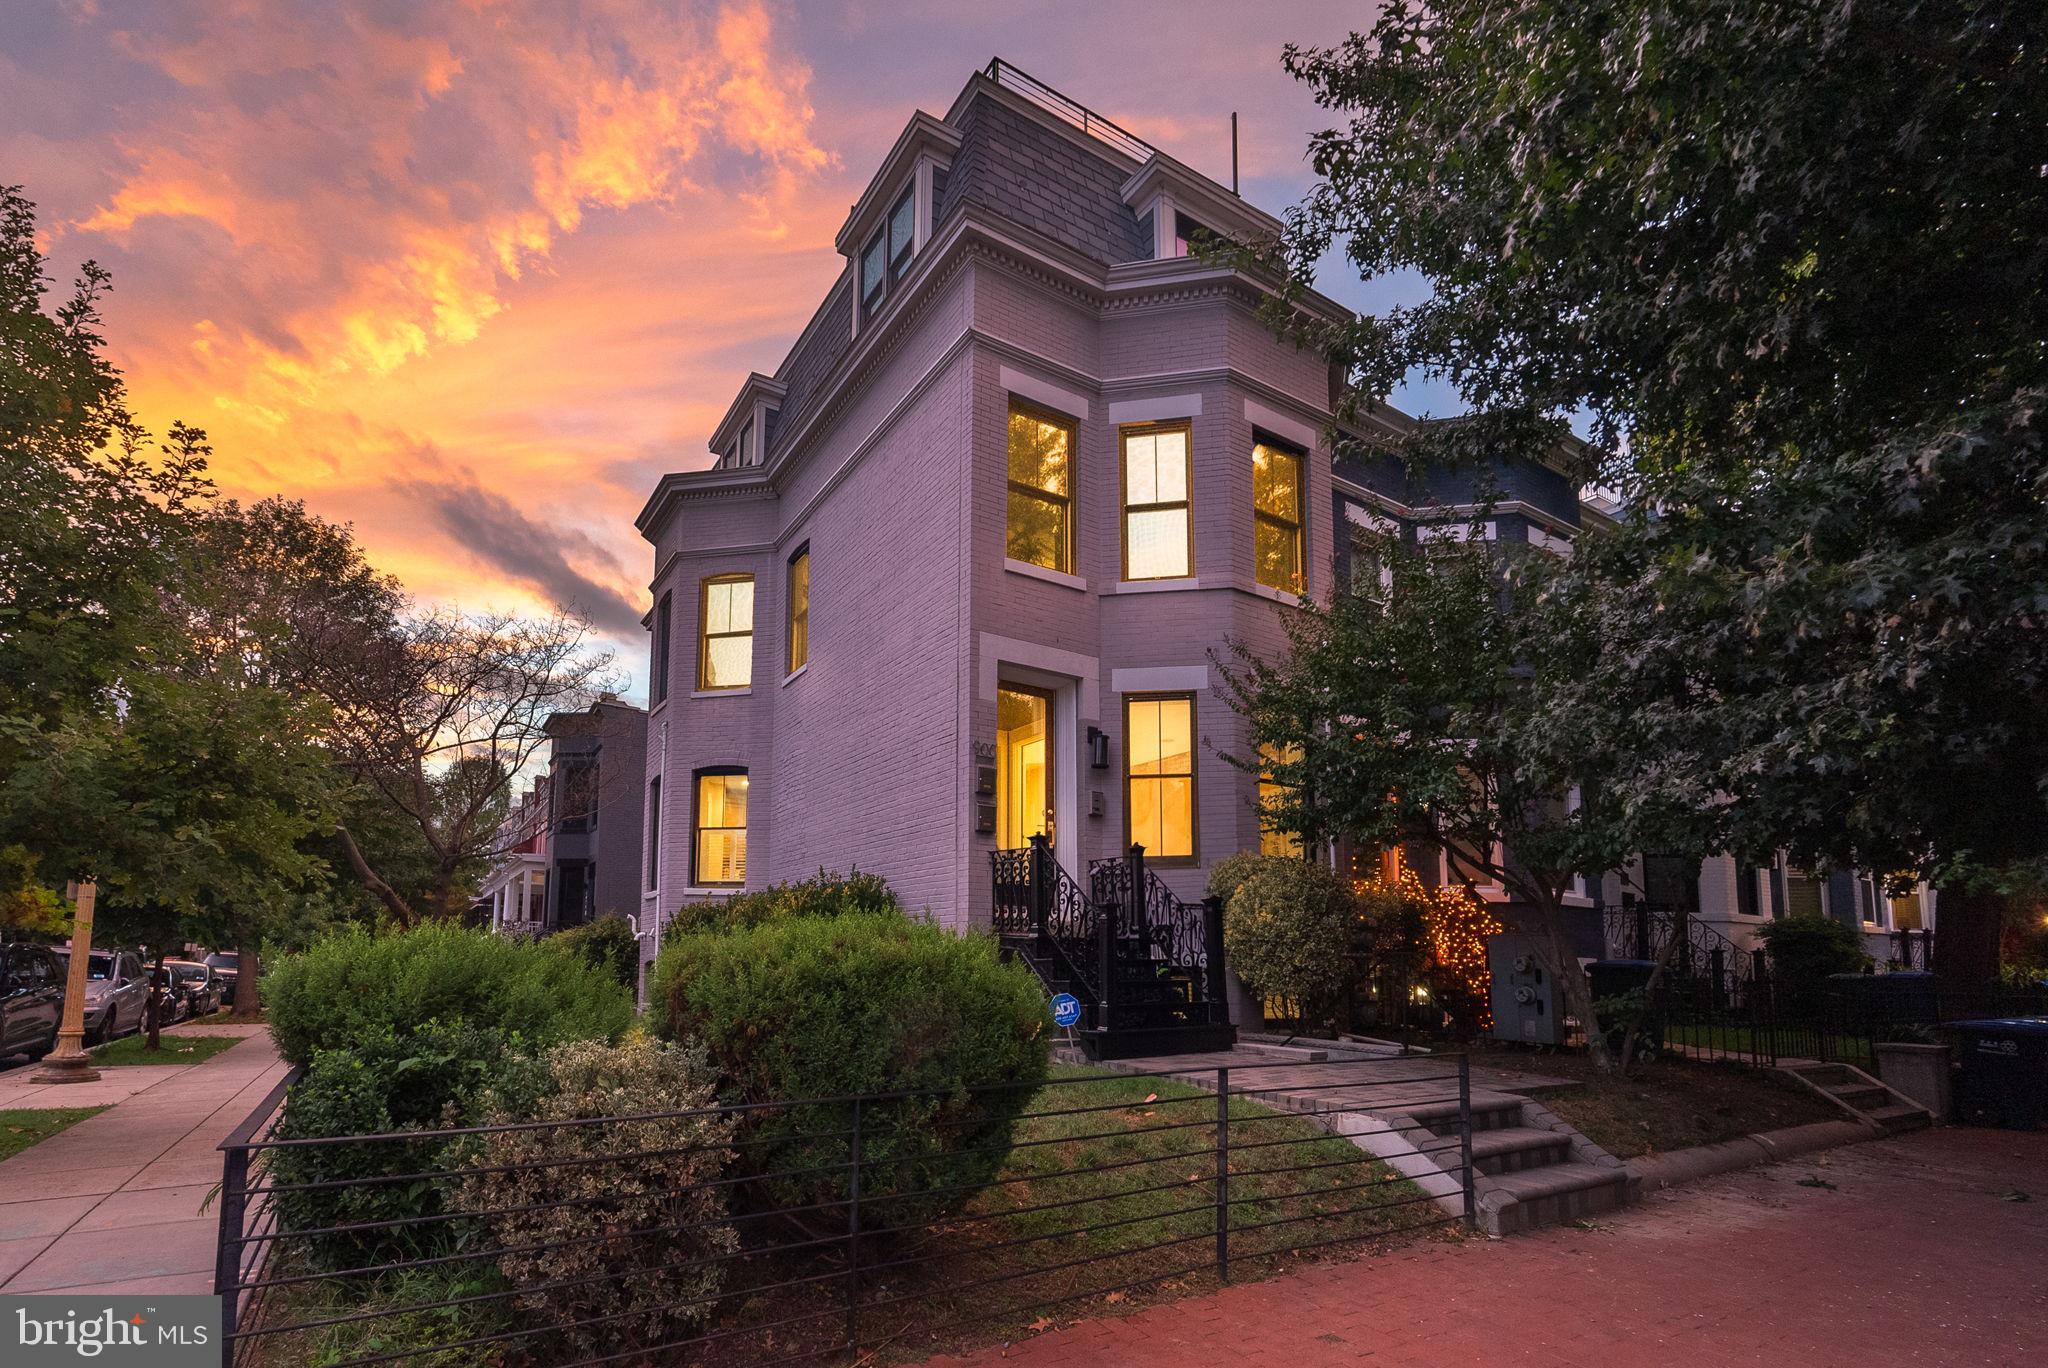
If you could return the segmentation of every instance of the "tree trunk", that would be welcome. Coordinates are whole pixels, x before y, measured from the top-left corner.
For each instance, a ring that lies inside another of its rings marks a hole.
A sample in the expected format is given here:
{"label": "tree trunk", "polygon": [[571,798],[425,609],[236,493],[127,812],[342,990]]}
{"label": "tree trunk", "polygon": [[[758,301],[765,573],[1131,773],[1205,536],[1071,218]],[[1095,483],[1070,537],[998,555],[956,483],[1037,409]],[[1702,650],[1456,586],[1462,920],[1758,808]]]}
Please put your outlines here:
{"label": "tree trunk", "polygon": [[1945,983],[1980,984],[1996,981],[2000,968],[2000,941],[2007,900],[2000,894],[1946,885],[1937,891],[1935,944],[1933,969]]}
{"label": "tree trunk", "polygon": [[262,1009],[260,990],[260,962],[258,949],[238,936],[236,946],[238,970],[234,994],[233,1017],[238,1020],[253,1021],[260,1017]]}
{"label": "tree trunk", "polygon": [[417,914],[407,901],[371,868],[347,828],[337,823],[335,830],[352,870],[360,881],[385,905],[402,928],[409,929],[418,921]]}
{"label": "tree trunk", "polygon": [[1549,947],[1552,972],[1564,995],[1566,1006],[1581,1025],[1588,1055],[1598,1072],[1604,1075],[1612,1073],[1614,1066],[1594,1005],[1588,976],[1570,947],[1563,923],[1562,909],[1555,899],[1538,899],[1537,905]]}

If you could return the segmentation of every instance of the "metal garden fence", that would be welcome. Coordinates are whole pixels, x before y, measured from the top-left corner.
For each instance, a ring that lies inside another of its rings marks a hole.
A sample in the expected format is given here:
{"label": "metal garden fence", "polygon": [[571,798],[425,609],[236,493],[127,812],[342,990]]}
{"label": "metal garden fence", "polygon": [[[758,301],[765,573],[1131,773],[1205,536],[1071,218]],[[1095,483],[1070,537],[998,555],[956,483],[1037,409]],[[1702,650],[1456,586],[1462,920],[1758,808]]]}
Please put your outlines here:
{"label": "metal garden fence", "polygon": [[[1024,1331],[1048,1311],[1173,1283],[1210,1284],[1276,1258],[1473,1221],[1470,1071],[1463,1056],[1442,1056],[1441,1072],[1390,1080],[1365,1061],[1315,1064],[1314,1091],[1342,1102],[1309,1104],[1295,1061],[1261,1062],[1254,1088],[1232,1082],[1230,1069],[1061,1074],[1041,1082],[315,1138],[279,1134],[282,1086],[224,1143],[217,1279],[225,1310],[223,1364],[435,1365],[487,1360],[558,1368],[628,1361],[762,1368],[881,1349],[939,1350],[976,1326]],[[1462,1195],[1428,1197],[1367,1152],[1317,1126],[1316,1109],[1367,1111],[1396,1088],[1403,1114],[1426,1102],[1457,1103],[1457,1127],[1416,1140],[1462,1181]],[[666,1188],[655,1176],[701,1160],[712,1177]]]}

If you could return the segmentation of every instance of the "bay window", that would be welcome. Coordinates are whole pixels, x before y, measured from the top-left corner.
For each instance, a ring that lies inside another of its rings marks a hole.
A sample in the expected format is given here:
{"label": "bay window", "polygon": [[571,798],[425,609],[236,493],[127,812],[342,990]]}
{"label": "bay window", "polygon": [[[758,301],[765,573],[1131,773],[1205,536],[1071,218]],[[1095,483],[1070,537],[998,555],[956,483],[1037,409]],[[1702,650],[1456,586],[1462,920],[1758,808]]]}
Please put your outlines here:
{"label": "bay window", "polygon": [[1142,844],[1148,857],[1166,860],[1192,860],[1195,856],[1194,698],[1191,693],[1153,696],[1128,696],[1125,702],[1127,843]]}
{"label": "bay window", "polygon": [[1303,458],[1298,452],[1266,442],[1256,442],[1253,449],[1253,479],[1255,582],[1278,591],[1300,593],[1303,586]]}
{"label": "bay window", "polygon": [[693,883],[701,887],[742,885],[745,881],[749,779],[745,769],[701,770],[696,776]]}
{"label": "bay window", "polygon": [[699,692],[748,688],[751,682],[754,577],[743,573],[709,577],[702,582],[700,602]]}
{"label": "bay window", "polygon": [[1073,573],[1073,424],[1013,403],[1008,415],[1008,497],[1006,521],[1006,557],[1063,573]]}
{"label": "bay window", "polygon": [[1130,581],[1189,577],[1194,572],[1190,495],[1190,426],[1184,423],[1127,427],[1121,432],[1121,473],[1123,520],[1123,579]]}

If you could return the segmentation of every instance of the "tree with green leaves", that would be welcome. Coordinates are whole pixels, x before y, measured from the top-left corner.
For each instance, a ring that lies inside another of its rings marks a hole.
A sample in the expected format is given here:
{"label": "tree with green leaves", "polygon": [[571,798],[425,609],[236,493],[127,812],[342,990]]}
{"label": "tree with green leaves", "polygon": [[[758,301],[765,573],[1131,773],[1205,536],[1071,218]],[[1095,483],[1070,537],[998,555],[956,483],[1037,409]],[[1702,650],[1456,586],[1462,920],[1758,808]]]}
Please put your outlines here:
{"label": "tree with green leaves", "polygon": [[1609,1064],[1588,981],[1575,952],[1569,901],[1581,879],[1621,866],[1633,852],[1687,840],[1689,815],[1683,808],[1627,807],[1588,778],[1588,752],[1576,724],[1550,706],[1559,680],[1571,679],[1600,644],[1554,611],[1546,589],[1553,564],[1545,554],[1472,536],[1383,548],[1392,587],[1371,597],[1339,588],[1329,601],[1286,614],[1289,650],[1275,658],[1237,643],[1219,665],[1231,705],[1247,719],[1249,752],[1226,760],[1276,781],[1261,820],[1315,848],[1342,835],[1378,848],[1419,848],[1441,857],[1451,883],[1502,889],[1510,900],[1531,910],[1551,968],[1601,1067]]}
{"label": "tree with green leaves", "polygon": [[1275,320],[1347,366],[1353,406],[1367,406],[1417,370],[1450,380],[1471,412],[1456,426],[1424,427],[1409,454],[1496,458],[1550,451],[1569,416],[1583,415],[1633,516],[1579,557],[1559,595],[1596,620],[1609,649],[1552,705],[1626,725],[1601,742],[1622,802],[1693,806],[1710,827],[1703,846],[1916,873],[1938,881],[1943,969],[1979,977],[1993,970],[2000,894],[2035,882],[2048,851],[2048,632],[2048,445],[2048,192],[2038,131],[2048,100],[2048,9],[2020,0],[1889,0],[1788,5],[1761,0],[1631,0],[1594,11],[1552,0],[1395,0],[1367,31],[1329,49],[1289,48],[1285,63],[1342,122],[1311,140],[1316,184],[1279,241],[1251,253],[1298,289],[1333,248],[1364,276],[1413,270],[1428,282],[1426,299],[1375,318],[1323,323],[1276,311]]}
{"label": "tree with green leaves", "polygon": [[35,243],[33,207],[10,187],[0,190],[0,837],[12,906],[48,902],[47,890],[75,877],[97,880],[112,927],[126,914],[145,916],[169,940],[168,917],[253,953],[258,933],[249,913],[323,877],[324,866],[301,846],[322,823],[334,776],[320,743],[321,711],[267,679],[265,644],[226,631],[218,610],[249,582],[253,567],[217,534],[238,512],[213,504],[204,433],[178,424],[159,445],[129,413],[120,374],[105,360],[98,311],[109,277],[89,261],[65,302],[45,313],[48,269]]}

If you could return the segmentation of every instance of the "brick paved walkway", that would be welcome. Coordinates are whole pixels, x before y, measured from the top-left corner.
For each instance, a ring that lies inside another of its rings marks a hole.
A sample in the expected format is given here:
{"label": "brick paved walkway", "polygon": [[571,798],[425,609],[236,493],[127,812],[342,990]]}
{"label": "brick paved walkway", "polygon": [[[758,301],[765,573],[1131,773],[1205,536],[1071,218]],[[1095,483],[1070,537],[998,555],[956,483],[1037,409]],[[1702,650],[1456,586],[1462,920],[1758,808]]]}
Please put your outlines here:
{"label": "brick paved walkway", "polygon": [[[108,1074],[149,1073],[161,1075],[150,1087],[0,1163],[0,1294],[89,1291],[100,1293],[203,1293],[212,1291],[218,1209],[201,1209],[223,1172],[217,1144],[252,1111],[286,1072],[265,1030],[197,1065],[164,1071],[148,1065],[110,1068]],[[75,1095],[97,1085],[74,1083],[44,1090]]]}
{"label": "brick paved walkway", "polygon": [[[930,1363],[983,1368],[1217,1364],[1307,1368],[1344,1363],[1409,1368],[1646,1368],[1797,1365],[1801,1368],[2007,1368],[2048,1362],[2048,1136],[1956,1128],[1848,1147],[1666,1193],[1586,1230],[1564,1228],[1508,1240],[1424,1245],[1382,1257],[1321,1265],[1202,1297],[1153,1306],[1126,1318],[1089,1320],[1012,1346]],[[1834,1188],[1799,1186],[1811,1175]]]}

